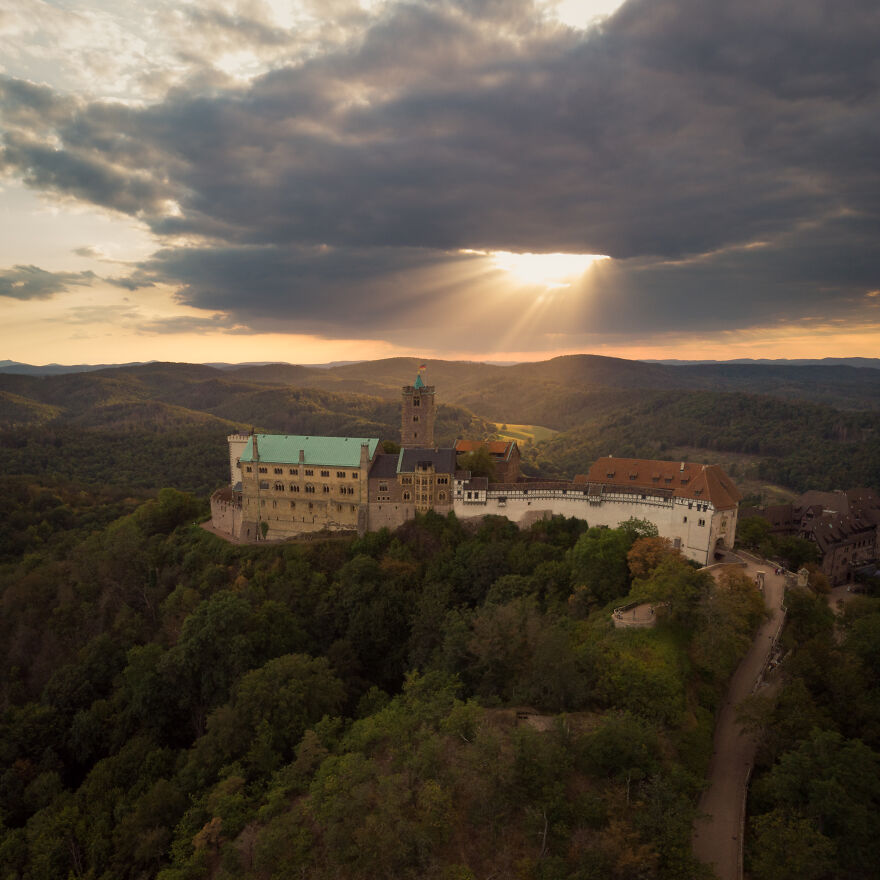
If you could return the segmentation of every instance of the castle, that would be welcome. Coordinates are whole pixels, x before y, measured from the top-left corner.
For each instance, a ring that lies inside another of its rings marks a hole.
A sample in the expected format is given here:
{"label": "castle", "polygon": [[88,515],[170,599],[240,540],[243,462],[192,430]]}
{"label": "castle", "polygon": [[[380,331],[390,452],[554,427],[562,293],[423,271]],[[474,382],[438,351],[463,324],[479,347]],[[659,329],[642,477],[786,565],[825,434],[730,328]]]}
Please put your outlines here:
{"label": "castle", "polygon": [[[461,519],[497,514],[525,526],[557,514],[586,520],[592,526],[615,526],[631,517],[649,521],[687,557],[705,566],[719,549],[733,547],[740,494],[725,473],[715,465],[607,457],[597,460],[587,473],[568,481],[523,479],[519,471],[519,452],[515,441],[480,442],[459,440],[454,448],[434,447],[435,387],[424,384],[420,373],[413,384],[402,388],[401,451],[387,454],[378,438],[335,437],[259,434],[229,435],[230,483],[211,497],[212,523],[216,530],[242,541],[274,540],[322,530],[367,532],[384,527],[395,528],[422,511],[453,512]],[[496,482],[457,468],[458,455],[485,448],[496,472]]]}

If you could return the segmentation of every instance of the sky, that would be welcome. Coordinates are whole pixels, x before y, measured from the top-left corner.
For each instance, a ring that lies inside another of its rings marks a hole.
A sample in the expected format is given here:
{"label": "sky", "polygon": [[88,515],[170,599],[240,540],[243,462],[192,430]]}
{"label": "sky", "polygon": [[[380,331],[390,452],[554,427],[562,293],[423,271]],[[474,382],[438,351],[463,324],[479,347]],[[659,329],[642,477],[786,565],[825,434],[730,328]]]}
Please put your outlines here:
{"label": "sky", "polygon": [[633,358],[880,357],[880,4],[872,0],[318,0],[7,0],[0,7],[0,358],[36,363],[110,363],[140,360],[325,362],[406,355],[481,360],[535,360],[579,351]]}

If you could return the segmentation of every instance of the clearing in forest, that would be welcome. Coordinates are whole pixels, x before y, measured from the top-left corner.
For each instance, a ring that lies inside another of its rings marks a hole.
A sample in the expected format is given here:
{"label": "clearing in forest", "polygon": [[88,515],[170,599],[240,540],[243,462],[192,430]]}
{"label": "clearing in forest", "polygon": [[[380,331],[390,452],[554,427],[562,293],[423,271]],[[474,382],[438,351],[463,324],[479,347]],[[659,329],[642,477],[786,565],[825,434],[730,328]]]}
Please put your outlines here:
{"label": "clearing in forest", "polygon": [[503,440],[515,440],[520,444],[536,443],[551,439],[560,432],[546,427],[535,425],[500,423],[494,423],[497,430],[498,437]]}

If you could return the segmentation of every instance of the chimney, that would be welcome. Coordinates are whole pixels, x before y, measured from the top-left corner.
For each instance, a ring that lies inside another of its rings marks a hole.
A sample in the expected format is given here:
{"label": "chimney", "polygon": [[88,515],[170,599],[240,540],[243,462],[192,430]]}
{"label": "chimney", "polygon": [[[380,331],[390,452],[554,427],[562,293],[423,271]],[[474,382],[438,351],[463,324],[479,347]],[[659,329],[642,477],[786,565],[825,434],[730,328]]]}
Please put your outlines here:
{"label": "chimney", "polygon": [[367,443],[361,443],[360,463],[360,467],[365,471],[369,463],[369,447]]}
{"label": "chimney", "polygon": [[252,447],[252,457],[254,461],[259,461],[258,438],[257,434],[253,432],[252,436],[253,440]]}
{"label": "chimney", "polygon": [[300,465],[304,465],[305,461],[304,453],[304,449],[300,449],[299,452],[299,461]]}

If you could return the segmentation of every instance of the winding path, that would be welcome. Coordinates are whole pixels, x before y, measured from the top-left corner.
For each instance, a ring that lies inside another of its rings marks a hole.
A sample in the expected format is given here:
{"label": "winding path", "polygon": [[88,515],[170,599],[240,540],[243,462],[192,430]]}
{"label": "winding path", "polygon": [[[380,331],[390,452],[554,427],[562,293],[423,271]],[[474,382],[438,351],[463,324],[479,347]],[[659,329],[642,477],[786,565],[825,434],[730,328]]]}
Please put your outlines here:
{"label": "winding path", "polygon": [[765,665],[783,620],[784,576],[774,574],[773,566],[746,554],[740,554],[746,564],[745,571],[753,581],[758,570],[765,572],[764,601],[772,616],[759,630],[750,648],[732,678],[716,723],[713,746],[713,753],[708,772],[708,785],[699,802],[700,818],[695,822],[693,834],[693,850],[698,859],[712,866],[720,880],[740,880],[742,875],[741,856],[741,840],[747,785],[757,745],[754,737],[742,731],[736,721],[736,705],[752,692]]}

